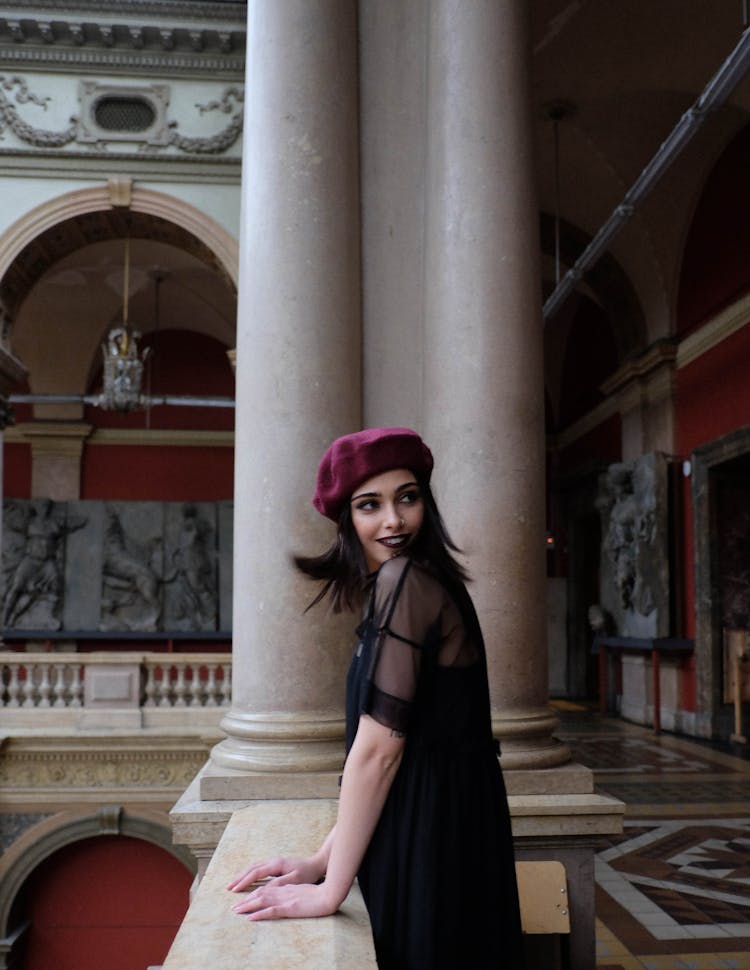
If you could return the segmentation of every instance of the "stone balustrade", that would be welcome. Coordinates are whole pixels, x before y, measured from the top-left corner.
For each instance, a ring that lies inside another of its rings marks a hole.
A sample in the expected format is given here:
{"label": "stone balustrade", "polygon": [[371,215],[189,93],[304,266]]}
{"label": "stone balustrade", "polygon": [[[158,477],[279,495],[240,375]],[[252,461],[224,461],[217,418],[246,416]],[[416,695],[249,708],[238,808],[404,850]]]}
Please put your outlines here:
{"label": "stone balustrade", "polygon": [[25,653],[6,651],[0,653],[0,715],[5,728],[92,728],[100,721],[108,727],[190,727],[215,726],[231,700],[231,653],[167,653],[128,651],[77,653]]}

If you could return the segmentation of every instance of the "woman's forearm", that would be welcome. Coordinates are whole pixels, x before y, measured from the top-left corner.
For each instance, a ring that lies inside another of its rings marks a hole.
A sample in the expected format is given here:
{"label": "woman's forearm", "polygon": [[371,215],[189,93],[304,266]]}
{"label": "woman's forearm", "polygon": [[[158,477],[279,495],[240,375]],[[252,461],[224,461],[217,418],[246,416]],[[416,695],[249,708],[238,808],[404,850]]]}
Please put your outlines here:
{"label": "woman's forearm", "polygon": [[337,821],[321,850],[329,843],[325,884],[337,909],[345,898],[351,887],[378,821],[401,760],[404,744],[403,739],[393,736],[390,730],[364,715],[360,720],[357,735],[347,758],[342,779]]}
{"label": "woman's forearm", "polygon": [[322,868],[322,875],[324,876],[327,870],[330,856],[331,848],[335,836],[336,828],[335,824],[331,829],[323,842],[315,854],[314,858],[319,862]]}

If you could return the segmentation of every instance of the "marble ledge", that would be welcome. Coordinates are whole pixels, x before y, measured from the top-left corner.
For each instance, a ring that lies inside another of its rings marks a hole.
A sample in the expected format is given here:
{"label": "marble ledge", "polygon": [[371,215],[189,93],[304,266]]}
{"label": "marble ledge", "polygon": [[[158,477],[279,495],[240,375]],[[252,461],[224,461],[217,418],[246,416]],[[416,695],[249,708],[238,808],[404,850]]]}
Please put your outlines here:
{"label": "marble ledge", "polygon": [[[295,772],[276,771],[248,772],[222,767],[209,762],[201,774],[200,795],[205,800],[247,800],[267,798],[338,798],[340,771],[325,772],[321,771]],[[591,794],[594,788],[592,770],[575,762],[547,769],[511,769],[504,772],[508,795],[573,794]]]}
{"label": "marble ledge", "polygon": [[318,919],[273,921],[252,923],[232,912],[231,906],[241,895],[228,892],[226,886],[233,876],[252,861],[283,851],[292,854],[308,854],[320,844],[335,821],[336,802],[326,799],[315,798],[296,800],[260,800],[236,811],[230,819],[163,965],[163,970],[233,970],[257,967],[283,967],[287,970],[352,970],[377,970],[367,912],[356,884],[336,916]]}
{"label": "marble ledge", "polygon": [[582,838],[618,834],[622,832],[625,803],[609,796],[594,794],[509,795],[508,800],[514,838],[520,840],[527,838]]}

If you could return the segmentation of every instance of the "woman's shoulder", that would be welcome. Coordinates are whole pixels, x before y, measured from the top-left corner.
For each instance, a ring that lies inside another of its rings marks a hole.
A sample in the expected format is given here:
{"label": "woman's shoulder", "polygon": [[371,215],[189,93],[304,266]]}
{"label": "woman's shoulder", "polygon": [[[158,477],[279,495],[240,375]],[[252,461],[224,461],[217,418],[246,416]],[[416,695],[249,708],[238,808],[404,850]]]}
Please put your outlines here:
{"label": "woman's shoulder", "polygon": [[414,591],[418,591],[422,594],[443,595],[446,591],[445,586],[435,574],[424,564],[407,556],[400,556],[389,560],[380,566],[376,580],[377,591],[379,596],[391,595],[400,587]]}

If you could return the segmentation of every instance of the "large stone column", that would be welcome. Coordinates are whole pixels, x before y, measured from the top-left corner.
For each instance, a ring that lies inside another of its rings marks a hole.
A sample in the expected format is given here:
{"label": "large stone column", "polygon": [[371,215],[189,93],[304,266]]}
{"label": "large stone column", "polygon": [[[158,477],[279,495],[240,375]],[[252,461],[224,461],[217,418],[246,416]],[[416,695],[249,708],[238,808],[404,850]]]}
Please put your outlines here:
{"label": "large stone column", "polygon": [[472,590],[486,637],[495,723],[506,768],[547,768],[569,761],[567,748],[551,736],[557,721],[548,706],[544,541],[545,530],[542,324],[528,79],[527,5],[521,0],[436,0],[431,4],[428,43],[428,89],[425,264],[424,416],[426,437],[436,452],[436,491],[451,528],[467,553],[475,581]]}
{"label": "large stone column", "polygon": [[[291,552],[320,553],[333,540],[334,530],[310,506],[318,460],[332,438],[360,427],[360,322],[356,6],[348,0],[257,0],[249,5],[237,355],[233,703],[221,726],[230,736],[212,751],[213,767],[201,788],[203,797],[241,797],[280,791],[284,774],[340,770],[343,732],[343,677],[351,638],[351,617],[337,624],[320,610],[315,620],[302,613],[316,588],[294,572]],[[222,784],[234,771],[253,774],[253,783]],[[305,791],[298,778],[288,789],[299,795]]]}

